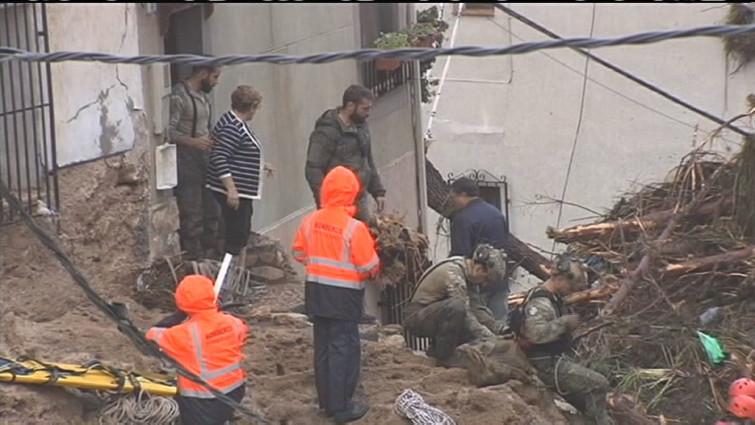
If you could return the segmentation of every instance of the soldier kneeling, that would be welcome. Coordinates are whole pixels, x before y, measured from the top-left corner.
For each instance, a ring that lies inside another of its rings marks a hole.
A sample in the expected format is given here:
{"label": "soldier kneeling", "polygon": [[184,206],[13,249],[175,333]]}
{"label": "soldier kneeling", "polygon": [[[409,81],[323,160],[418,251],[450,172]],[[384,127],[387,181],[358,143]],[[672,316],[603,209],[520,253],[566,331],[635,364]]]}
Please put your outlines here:
{"label": "soldier kneeling", "polygon": [[427,352],[428,356],[436,358],[438,365],[447,367],[460,366],[460,360],[454,351],[460,345],[475,340],[489,340],[502,333],[506,327],[503,322],[495,320],[491,312],[482,302],[479,292],[479,288],[494,282],[500,282],[505,273],[505,256],[502,251],[482,243],[475,250],[471,258],[456,256],[443,260],[426,271],[421,278],[410,302],[405,308],[403,325],[413,336],[434,338],[434,345]]}
{"label": "soldier kneeling", "polygon": [[614,421],[608,414],[606,408],[606,397],[609,387],[609,381],[601,374],[572,362],[568,356],[572,349],[572,332],[579,326],[579,316],[568,311],[562,296],[587,288],[586,274],[580,263],[563,256],[553,276],[541,285],[528,291],[523,304],[519,309],[512,311],[510,318],[510,327],[520,345],[524,350],[537,371],[540,380],[563,396],[567,401],[579,409],[589,422],[599,425],[613,425]]}

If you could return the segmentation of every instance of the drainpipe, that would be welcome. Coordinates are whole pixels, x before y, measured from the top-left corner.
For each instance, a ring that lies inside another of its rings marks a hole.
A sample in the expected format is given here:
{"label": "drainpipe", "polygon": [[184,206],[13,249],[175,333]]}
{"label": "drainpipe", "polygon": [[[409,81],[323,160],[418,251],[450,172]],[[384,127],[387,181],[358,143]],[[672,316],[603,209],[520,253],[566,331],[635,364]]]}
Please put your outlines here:
{"label": "drainpipe", "polygon": [[[425,146],[422,128],[421,80],[419,59],[412,61],[413,77],[409,92],[412,115],[412,125],[413,131],[416,167],[417,176],[418,206],[417,216],[419,225],[418,231],[426,235],[429,230],[427,224],[427,186],[425,160]],[[407,11],[407,21],[410,26],[416,22],[416,3],[408,4]]]}

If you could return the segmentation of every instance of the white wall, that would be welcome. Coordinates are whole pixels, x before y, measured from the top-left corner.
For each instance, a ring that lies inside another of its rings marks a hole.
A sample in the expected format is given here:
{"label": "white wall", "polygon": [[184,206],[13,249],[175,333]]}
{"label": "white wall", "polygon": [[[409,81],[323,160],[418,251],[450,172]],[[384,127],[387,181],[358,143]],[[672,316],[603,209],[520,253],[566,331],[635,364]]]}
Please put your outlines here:
{"label": "white wall", "polygon": [[[58,165],[63,166],[129,150],[133,147],[136,135],[132,113],[143,109],[142,79],[140,65],[123,65],[68,61],[52,64],[52,81]],[[106,3],[102,4],[48,4],[48,13],[50,51],[90,51],[126,55],[138,55],[139,49],[135,7],[142,7],[135,3]]]}
{"label": "white wall", "polygon": [[[509,179],[511,202],[511,229],[519,238],[550,251],[553,243],[545,235],[546,226],[569,226],[582,223],[591,213],[575,206],[565,206],[559,224],[557,204],[535,205],[541,196],[560,198],[563,190],[580,115],[585,57],[568,49],[553,49],[520,55],[482,58],[452,57],[431,131],[437,141],[429,148],[428,157],[444,175],[481,167]],[[695,144],[699,144],[717,125],[653,93],[592,61],[588,69],[581,124],[564,200],[601,212],[611,207],[619,195],[639,184],[661,180]],[[725,120],[747,110],[745,96],[755,91],[755,65],[751,64],[734,75],[726,76],[734,67],[727,68],[722,40],[714,37],[694,37],[642,46],[626,46],[592,49],[592,53]],[[593,38],[610,38],[647,31],[679,29],[722,24],[727,8],[704,4],[506,4],[513,9],[566,38],[589,36],[595,7]],[[550,38],[496,10],[495,18],[461,17],[455,45],[499,46],[546,40]],[[724,153],[737,150],[742,137],[726,130],[713,147]],[[437,61],[434,74],[439,77],[446,59]],[[445,256],[448,249],[439,244],[438,255]],[[434,224],[439,216],[430,212],[429,221]],[[739,122],[743,126],[753,129],[751,123]],[[455,17],[447,17],[452,26]]]}

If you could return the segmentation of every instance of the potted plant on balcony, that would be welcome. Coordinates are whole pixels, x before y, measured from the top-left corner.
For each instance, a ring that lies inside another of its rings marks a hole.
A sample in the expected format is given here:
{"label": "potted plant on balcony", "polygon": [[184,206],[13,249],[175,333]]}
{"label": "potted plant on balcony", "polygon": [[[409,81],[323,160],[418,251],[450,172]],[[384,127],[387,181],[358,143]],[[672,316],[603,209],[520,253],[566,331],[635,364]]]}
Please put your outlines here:
{"label": "potted plant on balcony", "polygon": [[[381,33],[380,37],[375,42],[375,47],[384,50],[389,50],[410,47],[409,38],[408,34],[403,32],[390,32],[388,33]],[[376,68],[381,71],[392,71],[400,67],[401,61],[397,59],[387,58],[381,58],[376,61]]]}
{"label": "potted plant on balcony", "polygon": [[442,37],[442,33],[438,32],[435,26],[430,23],[416,23],[408,32],[409,39],[412,47],[417,47],[432,48],[437,40]]}
{"label": "potted plant on balcony", "polygon": [[414,47],[434,47],[435,43],[441,44],[443,40],[443,35],[449,26],[447,22],[440,18],[440,12],[437,6],[433,6],[429,8],[416,13],[416,23],[410,31],[410,38]]}
{"label": "potted plant on balcony", "polygon": [[[429,44],[429,47],[441,47],[444,39],[444,33],[449,27],[448,23],[440,17],[440,11],[436,5],[416,13],[416,23],[413,28],[416,35],[415,42]],[[430,72],[436,60],[435,58],[431,58],[420,61],[421,102],[428,103],[435,94],[433,89],[438,83],[437,79],[430,79]]]}

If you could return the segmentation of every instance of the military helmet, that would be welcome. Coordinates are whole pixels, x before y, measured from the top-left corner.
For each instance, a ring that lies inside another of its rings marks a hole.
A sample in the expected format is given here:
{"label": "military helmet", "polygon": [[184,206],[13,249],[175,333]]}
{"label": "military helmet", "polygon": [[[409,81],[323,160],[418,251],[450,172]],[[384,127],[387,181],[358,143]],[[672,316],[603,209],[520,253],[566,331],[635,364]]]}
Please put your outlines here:
{"label": "military helmet", "polygon": [[503,250],[497,249],[488,244],[479,244],[475,249],[472,256],[472,260],[477,263],[483,264],[487,269],[490,282],[498,282],[502,281],[506,273],[506,255]]}
{"label": "military helmet", "polygon": [[553,276],[564,275],[570,280],[572,288],[576,290],[583,289],[588,286],[588,280],[586,268],[582,261],[575,257],[567,254],[561,254],[557,256],[556,269]]}

